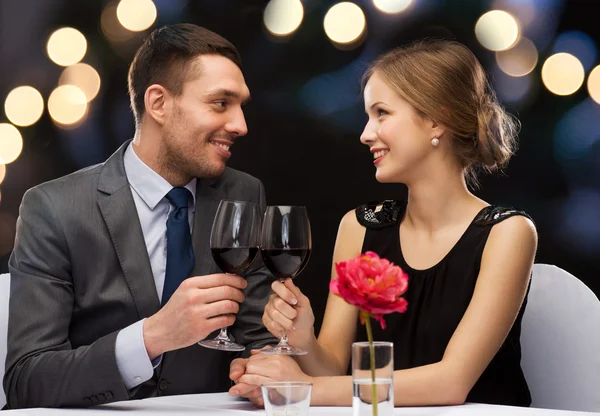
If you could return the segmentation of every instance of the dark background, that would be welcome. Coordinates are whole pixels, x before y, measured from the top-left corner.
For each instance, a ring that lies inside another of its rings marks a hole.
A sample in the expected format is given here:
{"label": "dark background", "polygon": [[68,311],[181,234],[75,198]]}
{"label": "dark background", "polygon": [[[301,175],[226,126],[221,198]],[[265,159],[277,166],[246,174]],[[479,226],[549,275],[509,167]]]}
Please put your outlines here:
{"label": "dark background", "polygon": [[[477,195],[491,203],[513,206],[528,212],[535,220],[540,237],[536,262],[555,264],[582,279],[598,296],[600,283],[600,105],[591,100],[585,85],[570,97],[555,96],[544,87],[540,77],[542,62],[556,50],[558,36],[568,31],[579,31],[591,38],[593,52],[600,40],[599,21],[600,5],[599,1],[521,0],[491,1],[467,0],[414,0],[410,9],[398,15],[383,15],[369,0],[355,1],[365,12],[368,28],[364,42],[355,49],[341,50],[333,46],[323,31],[323,17],[333,1],[304,0],[304,22],[290,39],[275,41],[264,29],[262,13],[267,2],[248,0],[155,0],[159,17],[151,29],[167,23],[192,22],[218,32],[237,46],[244,60],[244,73],[253,97],[245,112],[250,133],[235,144],[230,166],[250,173],[264,181],[269,203],[307,205],[313,231],[313,251],[310,263],[296,282],[312,301],[319,327],[330,280],[331,259],[338,223],[344,213],[367,201],[405,197],[405,188],[400,185],[382,185],[375,181],[371,155],[358,139],[366,120],[362,106],[359,79],[368,62],[385,50],[426,36],[447,37],[463,42],[472,49],[490,73],[494,84],[507,109],[521,119],[520,149],[503,175],[482,178]],[[134,133],[126,86],[126,74],[131,57],[149,30],[134,36],[127,42],[113,43],[104,36],[99,22],[102,11],[110,2],[91,0],[0,0],[0,98],[2,102],[10,90],[20,85],[33,85],[47,99],[63,69],[50,61],[44,52],[48,36],[60,26],[73,26],[82,32],[88,40],[88,51],[83,61],[95,67],[103,78],[100,94],[92,101],[84,123],[73,129],[57,128],[46,111],[36,125],[19,129],[25,141],[21,156],[7,167],[6,179],[0,184],[0,272],[7,272],[7,263],[14,237],[14,225],[23,193],[32,186],[104,160]],[[537,66],[525,79],[512,79],[499,71],[493,53],[481,47],[474,35],[474,24],[482,14],[496,7],[508,9],[525,5],[532,7],[534,19],[522,28],[523,33],[535,42],[540,56]],[[586,74],[600,62],[596,55],[587,55]],[[522,85],[531,86],[520,100],[514,94],[525,91]],[[0,123],[9,121],[0,110]]]}

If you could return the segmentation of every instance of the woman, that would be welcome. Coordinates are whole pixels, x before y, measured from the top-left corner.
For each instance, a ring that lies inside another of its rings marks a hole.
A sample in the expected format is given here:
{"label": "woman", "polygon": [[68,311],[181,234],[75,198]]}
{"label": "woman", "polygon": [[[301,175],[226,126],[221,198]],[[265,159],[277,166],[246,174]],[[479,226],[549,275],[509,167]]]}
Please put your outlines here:
{"label": "woman", "polygon": [[[449,41],[430,41],[391,51],[377,60],[365,74],[364,96],[368,122],[360,138],[373,154],[377,181],[404,184],[408,186],[408,200],[363,205],[345,215],[340,224],[333,259],[334,264],[370,250],[400,266],[409,275],[408,308],[406,313],[385,316],[388,328],[384,332],[375,325],[374,339],[394,341],[394,398],[397,406],[462,404],[466,401],[526,406],[532,401],[520,365],[520,324],[537,244],[536,228],[526,214],[515,210],[492,206],[470,193],[467,183],[474,182],[476,171],[495,171],[507,163],[515,148],[516,122],[502,109],[488,83],[483,68],[470,50],[461,44]],[[279,336],[287,329],[290,344],[308,351],[308,355],[292,358],[281,356],[253,355],[238,386],[256,385],[273,380],[307,380],[313,383],[312,405],[352,405],[352,379],[346,375],[350,360],[352,342],[366,340],[365,330],[358,322],[358,310],[330,293],[321,330],[317,340],[313,329],[314,317],[308,300],[292,282],[273,284],[274,293],[265,309],[263,322],[273,335]]]}

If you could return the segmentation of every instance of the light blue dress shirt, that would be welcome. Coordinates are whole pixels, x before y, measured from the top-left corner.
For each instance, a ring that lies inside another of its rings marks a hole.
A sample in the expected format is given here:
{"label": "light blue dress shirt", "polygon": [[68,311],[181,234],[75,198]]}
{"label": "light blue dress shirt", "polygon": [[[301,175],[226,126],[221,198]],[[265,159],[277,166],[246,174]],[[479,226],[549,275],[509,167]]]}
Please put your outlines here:
{"label": "light blue dress shirt", "polygon": [[[144,163],[136,154],[131,143],[124,153],[124,165],[127,178],[131,188],[146,246],[157,291],[158,299],[161,299],[165,277],[167,245],[166,238],[166,225],[169,213],[173,208],[165,197],[173,187],[161,176]],[[143,330],[144,318],[120,331],[117,337],[115,349],[117,366],[127,389],[131,389],[148,380],[152,377],[154,368],[161,360],[156,360],[155,366],[149,359],[143,339]],[[192,193],[193,199],[188,214],[191,231],[194,217],[196,193],[196,178],[184,186]]]}

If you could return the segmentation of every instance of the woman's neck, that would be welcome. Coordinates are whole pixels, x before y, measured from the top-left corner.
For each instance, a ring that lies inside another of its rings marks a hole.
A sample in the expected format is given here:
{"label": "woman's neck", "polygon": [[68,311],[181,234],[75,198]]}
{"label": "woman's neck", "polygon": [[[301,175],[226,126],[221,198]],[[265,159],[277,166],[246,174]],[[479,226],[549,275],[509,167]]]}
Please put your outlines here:
{"label": "woman's neck", "polygon": [[467,217],[472,218],[486,203],[473,195],[468,189],[462,170],[449,173],[445,172],[434,177],[425,178],[408,185],[408,201],[405,219],[408,225],[412,228],[425,230],[432,233],[449,225],[461,222]]}

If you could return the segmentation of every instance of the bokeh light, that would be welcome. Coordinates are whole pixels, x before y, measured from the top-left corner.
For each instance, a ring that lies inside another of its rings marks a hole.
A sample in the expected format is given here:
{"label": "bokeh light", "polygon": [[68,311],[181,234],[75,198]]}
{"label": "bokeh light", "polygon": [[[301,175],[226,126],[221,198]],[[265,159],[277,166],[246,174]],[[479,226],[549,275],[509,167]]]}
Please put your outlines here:
{"label": "bokeh light", "polygon": [[138,32],[148,29],[155,22],[157,15],[157,10],[155,5],[152,0],[121,0],[118,5],[116,12],[118,20],[123,27],[133,32]]}
{"label": "bokeh light", "polygon": [[518,39],[519,35],[519,26],[515,18],[510,14],[501,10],[493,10],[486,13],[479,18],[475,26],[475,33],[477,38],[481,45],[490,50],[495,51],[500,51],[508,49],[514,45]]}
{"label": "bokeh light", "polygon": [[167,22],[180,22],[186,20],[186,9],[189,3],[197,3],[193,0],[152,0],[157,10],[157,19],[158,23]]}
{"label": "bokeh light", "polygon": [[69,66],[77,63],[85,56],[87,49],[87,42],[85,36],[77,30],[69,27],[66,27],[56,30],[50,37],[47,44],[47,52],[50,59],[55,63],[61,66]]}
{"label": "bokeh light", "polygon": [[5,177],[6,173],[6,166],[4,164],[0,163],[0,184],[2,183]]}
{"label": "bokeh light", "polygon": [[81,89],[84,93],[88,102],[94,99],[100,90],[101,80],[97,71],[89,65],[84,63],[78,63],[78,64],[65,68],[59,79],[59,85],[74,85]]}
{"label": "bokeh light", "polygon": [[592,38],[586,34],[580,31],[569,31],[560,34],[555,40],[552,49],[552,53],[566,52],[578,58],[581,62],[585,70],[588,71],[592,68],[596,61],[598,53],[596,44]]}
{"label": "bokeh light", "polygon": [[593,100],[588,98],[571,109],[560,119],[556,125],[554,133],[554,154],[557,161],[571,172],[577,170],[582,164],[588,156],[592,148],[600,139],[600,108]]}
{"label": "bokeh light", "polygon": [[60,126],[69,126],[78,123],[85,116],[87,108],[87,99],[85,93],[78,87],[74,85],[61,85],[54,90],[51,94],[48,101],[48,110],[53,120]]}
{"label": "bokeh light", "polygon": [[10,123],[0,123],[0,164],[6,165],[12,162],[18,158],[23,148],[23,139],[18,129]]}
{"label": "bokeh light", "polygon": [[21,86],[12,90],[7,96],[4,107],[7,118],[14,124],[18,126],[29,126],[37,122],[40,118],[44,109],[44,103],[42,95],[34,88],[30,86]]}
{"label": "bokeh light", "polygon": [[547,89],[554,94],[563,96],[572,94],[578,90],[583,84],[585,75],[583,66],[579,60],[573,55],[566,53],[559,53],[551,56],[544,63],[542,69],[542,80]]}
{"label": "bokeh light", "polygon": [[558,236],[560,237],[565,248],[581,253],[586,253],[587,255],[596,256],[600,249],[600,221],[598,221],[598,212],[600,212],[600,192],[596,189],[585,187],[573,189],[569,198],[562,208],[562,214],[558,219],[556,226]]}
{"label": "bokeh light", "polygon": [[514,104],[518,103],[521,104],[527,104],[531,101],[532,95],[533,82],[532,75],[530,74],[520,77],[516,77],[510,76],[503,72],[498,71],[494,73],[494,86],[499,98],[504,102]]}
{"label": "bokeh light", "polygon": [[327,35],[330,40],[337,44],[345,45],[354,43],[360,40],[366,29],[366,21],[365,16],[361,8],[355,4],[350,2],[342,2],[331,7],[326,14],[324,20],[324,28]]}
{"label": "bokeh light", "polygon": [[128,30],[123,27],[119,21],[117,15],[117,9],[118,3],[114,1],[105,6],[101,14],[100,23],[102,31],[109,41],[120,43],[125,42],[135,37],[136,33]]}
{"label": "bokeh light", "polygon": [[277,36],[286,36],[291,34],[297,30],[303,20],[304,10],[300,0],[271,0],[265,9],[263,17],[264,24],[268,31]]}
{"label": "bokeh light", "polygon": [[374,4],[376,8],[385,13],[393,14],[395,13],[399,13],[407,9],[411,4],[413,0],[373,0],[373,4]]}
{"label": "bokeh light", "polygon": [[532,41],[526,38],[521,38],[515,46],[507,50],[496,52],[496,61],[501,70],[507,74],[514,77],[520,77],[528,74],[536,67],[538,60],[538,53],[537,49]]}
{"label": "bokeh light", "polygon": [[[512,15],[519,23],[523,27],[528,27],[537,18],[541,17],[538,12],[542,11],[544,4],[538,4],[536,9],[536,3],[540,0],[493,0],[490,6],[491,9],[496,9],[505,11]],[[544,6],[549,7],[549,4]],[[538,7],[541,10],[537,10]]]}
{"label": "bokeh light", "polygon": [[590,96],[596,103],[600,104],[600,65],[597,65],[591,72],[588,78],[587,87]]}

